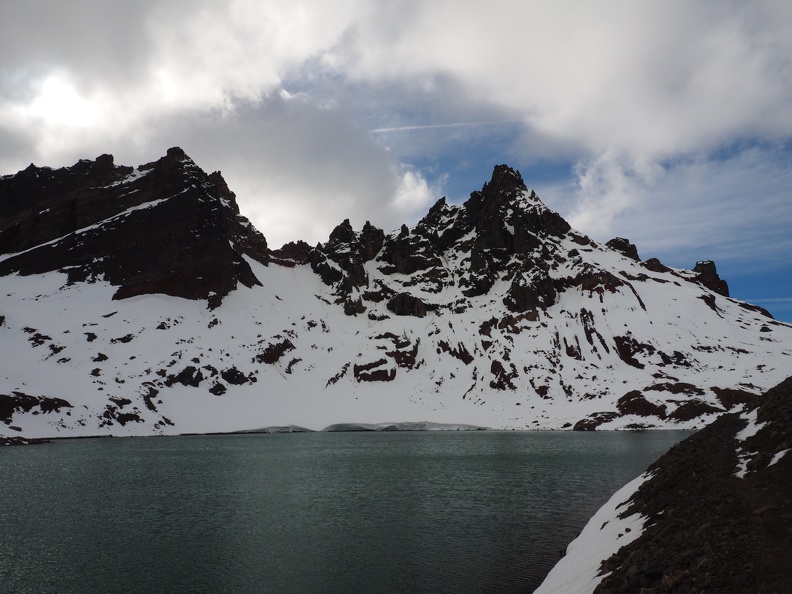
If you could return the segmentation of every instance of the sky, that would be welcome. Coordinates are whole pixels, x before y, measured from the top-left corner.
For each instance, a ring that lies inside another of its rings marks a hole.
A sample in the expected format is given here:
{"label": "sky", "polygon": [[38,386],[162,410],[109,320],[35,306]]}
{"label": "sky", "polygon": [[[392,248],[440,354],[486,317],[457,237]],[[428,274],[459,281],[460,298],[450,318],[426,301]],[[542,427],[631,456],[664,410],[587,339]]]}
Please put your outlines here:
{"label": "sky", "polygon": [[461,204],[490,177],[494,164],[505,163],[520,170],[527,185],[580,231],[601,242],[618,235],[632,240],[643,259],[654,257],[673,267],[692,268],[697,260],[714,259],[733,296],[764,306],[780,320],[792,321],[792,3],[787,0],[519,0],[123,0],[0,0],[0,174],[11,174],[31,164],[59,167],[111,152],[117,164],[136,165],[158,159],[172,146],[181,146],[206,172],[221,170],[245,214],[276,248],[288,241],[325,242],[333,227],[347,218],[359,230],[367,219],[388,231],[416,222],[439,197]]}

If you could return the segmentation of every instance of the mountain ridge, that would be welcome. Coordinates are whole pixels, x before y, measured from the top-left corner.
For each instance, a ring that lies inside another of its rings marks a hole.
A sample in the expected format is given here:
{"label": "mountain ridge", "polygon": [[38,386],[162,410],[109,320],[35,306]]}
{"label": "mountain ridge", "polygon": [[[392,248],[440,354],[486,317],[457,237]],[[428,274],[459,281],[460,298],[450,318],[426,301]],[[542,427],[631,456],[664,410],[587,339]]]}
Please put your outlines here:
{"label": "mountain ridge", "polygon": [[792,327],[774,320],[764,309],[732,299],[713,262],[702,259],[692,270],[674,270],[653,259],[640,261],[635,245],[621,237],[601,245],[575,230],[528,189],[518,171],[498,164],[491,178],[461,206],[439,199],[416,225],[387,233],[368,222],[357,232],[346,219],[315,247],[298,240],[274,250],[242,214],[220,172],[207,175],[179,148],[171,148],[163,159],[135,168],[117,166],[109,154],[59,170],[32,167],[0,179],[0,274],[5,292],[0,307],[0,342],[13,355],[0,370],[0,432],[34,437],[70,434],[137,434],[250,429],[257,426],[295,425],[319,428],[335,423],[380,423],[384,418],[516,428],[687,428],[704,425],[720,413],[757,398],[761,391],[787,375]]}
{"label": "mountain ridge", "polygon": [[[55,170],[31,166],[14,176],[5,176],[0,194],[0,221],[0,251],[7,252],[13,247],[21,252],[0,262],[0,276],[15,272],[31,274],[67,269],[72,283],[91,278],[104,278],[119,288],[114,298],[120,299],[140,294],[161,293],[179,297],[208,299],[212,292],[221,298],[240,283],[247,287],[258,282],[240,255],[247,255],[260,262],[267,262],[267,241],[240,213],[234,196],[218,171],[207,176],[179,147],[173,147],[161,159],[135,168],[114,165],[113,155],[102,155],[94,161],[80,161],[74,167]],[[140,227],[156,219],[143,211],[156,207],[160,224],[149,225],[143,233]],[[185,261],[186,254],[200,262],[200,272]],[[190,241],[184,236],[200,233],[206,236]],[[112,258],[98,259],[95,254],[110,254]],[[194,254],[183,253],[184,246]]]}
{"label": "mountain ridge", "polygon": [[567,553],[552,570],[535,594],[566,594],[570,592],[594,592],[604,594],[638,594],[645,591],[689,593],[711,591],[725,594],[751,592],[786,593],[792,572],[788,559],[792,537],[792,468],[789,437],[792,432],[792,376],[765,392],[758,406],[750,406],[720,416],[716,421],[679,443],[648,467],[645,473],[618,491],[591,519],[578,537],[567,547]]}

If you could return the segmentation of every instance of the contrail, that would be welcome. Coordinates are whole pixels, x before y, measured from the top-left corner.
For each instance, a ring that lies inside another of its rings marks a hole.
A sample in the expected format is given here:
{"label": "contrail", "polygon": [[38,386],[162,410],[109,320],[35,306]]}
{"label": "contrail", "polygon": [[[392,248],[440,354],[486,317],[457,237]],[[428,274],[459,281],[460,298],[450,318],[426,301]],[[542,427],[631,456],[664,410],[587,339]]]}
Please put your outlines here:
{"label": "contrail", "polygon": [[434,129],[455,128],[470,127],[485,126],[503,124],[522,123],[522,120],[502,120],[500,121],[474,122],[465,122],[442,124],[433,124],[417,125],[394,127],[387,127],[367,130],[374,134],[397,132]]}
{"label": "contrail", "polygon": [[792,303],[792,297],[770,297],[768,298],[760,298],[748,300],[746,300],[750,303]]}

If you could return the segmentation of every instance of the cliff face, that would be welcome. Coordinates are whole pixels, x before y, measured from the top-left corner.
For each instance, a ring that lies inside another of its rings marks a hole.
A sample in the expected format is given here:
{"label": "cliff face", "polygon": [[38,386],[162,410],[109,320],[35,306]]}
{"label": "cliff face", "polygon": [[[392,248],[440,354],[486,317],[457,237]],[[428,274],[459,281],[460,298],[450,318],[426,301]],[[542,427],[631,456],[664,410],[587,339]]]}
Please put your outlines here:
{"label": "cliff face", "polygon": [[181,149],[175,148],[158,161],[135,168],[114,165],[112,155],[102,155],[95,162],[81,161],[72,167],[54,170],[32,166],[14,176],[4,178],[0,184],[0,252],[16,254],[0,262],[0,276],[15,272],[27,275],[59,270],[67,272],[70,283],[103,279],[118,287],[114,299],[154,293],[197,299],[212,299],[213,307],[239,284],[249,287],[259,283],[242,255],[266,264],[268,257],[266,241],[239,212],[234,196],[219,173],[207,175],[190,160]]}
{"label": "cliff face", "polygon": [[[571,592],[570,582],[575,580],[575,591],[611,594],[719,592],[725,594],[752,592],[780,594],[787,592],[792,581],[792,566],[789,562],[792,536],[792,376],[763,395],[761,405],[725,415],[670,450],[652,466],[628,496],[614,496],[569,547],[569,555],[556,566],[537,593]],[[588,561],[599,553],[615,549],[619,550],[601,563]],[[619,541],[632,541],[619,549]]]}
{"label": "cliff face", "polygon": [[792,377],[765,393],[760,406],[739,414],[728,414],[680,444],[649,468],[652,478],[638,490],[624,514],[638,513],[646,518],[644,535],[603,564],[603,570],[610,573],[595,591],[602,593],[629,593],[652,587],[655,592],[694,592],[709,591],[727,593],[749,592],[786,593],[792,581],[792,566],[789,561],[792,548],[792,443]]}
{"label": "cliff face", "polygon": [[730,408],[757,401],[762,390],[784,378],[792,353],[792,327],[772,319],[763,309],[731,299],[712,262],[700,261],[693,271],[670,269],[655,259],[640,261],[637,248],[623,237],[601,245],[577,232],[527,188],[518,171],[497,165],[490,180],[461,206],[440,199],[416,225],[387,232],[367,223],[358,232],[347,220],[335,227],[327,241],[312,247],[300,240],[271,251],[262,235],[240,214],[234,196],[219,173],[206,174],[178,148],[161,159],[136,168],[117,166],[109,155],[59,170],[33,167],[0,179],[0,345],[8,355],[0,367],[1,431],[25,435],[215,431],[293,424],[316,428],[335,423],[421,420],[509,428],[698,428]]}

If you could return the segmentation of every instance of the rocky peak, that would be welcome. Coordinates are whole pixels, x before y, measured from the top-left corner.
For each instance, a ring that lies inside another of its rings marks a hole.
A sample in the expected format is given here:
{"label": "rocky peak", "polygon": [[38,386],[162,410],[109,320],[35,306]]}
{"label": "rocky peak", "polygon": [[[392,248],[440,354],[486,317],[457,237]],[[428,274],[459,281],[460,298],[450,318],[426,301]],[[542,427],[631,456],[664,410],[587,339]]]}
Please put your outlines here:
{"label": "rocky peak", "polygon": [[615,237],[606,243],[607,246],[621,253],[625,256],[636,261],[640,261],[640,259],[636,246],[627,239],[620,237]]}
{"label": "rocky peak", "polygon": [[485,197],[496,196],[503,197],[508,200],[512,200],[524,193],[528,191],[519,171],[518,171],[504,164],[494,166],[493,173],[489,182],[484,184],[482,193]]}
{"label": "rocky peak", "polygon": [[235,214],[239,214],[239,209],[236,200],[236,195],[228,186],[220,171],[215,171],[208,176],[208,180],[213,184],[220,198],[227,201],[229,205]]}
{"label": "rocky peak", "polygon": [[505,165],[497,165],[494,169],[490,182],[485,182],[481,190],[472,192],[469,199],[463,205],[466,210],[468,217],[482,235],[482,247],[495,248],[507,248],[511,242],[509,237],[504,232],[503,222],[506,216],[506,208],[527,191],[526,187],[519,173]]}
{"label": "rocky peak", "polygon": [[[713,263],[702,262],[692,271],[665,268],[659,261],[614,257],[614,248],[637,256],[626,239],[604,246],[570,229],[567,222],[527,191],[520,175],[509,168],[496,166],[492,179],[463,206],[439,200],[417,225],[397,227],[388,234],[367,222],[358,233],[347,219],[316,247],[297,241],[270,252],[265,239],[237,210],[234,196],[219,173],[207,175],[178,148],[159,160],[136,168],[116,166],[109,156],[57,170],[34,167],[0,179],[0,196],[9,216],[0,217],[0,276],[12,274],[0,317],[1,336],[20,364],[3,371],[7,394],[24,386],[31,391],[13,398],[16,419],[62,405],[45,392],[64,382],[81,400],[56,420],[64,430],[82,433],[134,414],[172,426],[155,408],[171,389],[198,388],[197,404],[166,404],[181,432],[192,430],[193,411],[222,395],[241,428],[250,421],[253,401],[262,419],[276,400],[260,395],[295,394],[282,400],[285,413],[303,416],[318,407],[336,408],[355,418],[360,410],[439,415],[469,415],[493,427],[600,428],[692,427],[747,401],[783,369],[792,327],[765,317],[759,309],[710,292],[701,283],[719,279]],[[42,296],[39,280],[23,277],[50,271],[64,272],[73,287]],[[112,294],[114,299],[155,293],[203,301],[216,310],[208,317],[203,305],[162,298],[106,304]],[[380,390],[362,384],[395,381],[391,388]],[[220,301],[233,290],[240,289],[233,304]],[[120,402],[134,403],[119,417]],[[348,321],[343,314],[367,318]]]}
{"label": "rocky peak", "polygon": [[[311,266],[327,285],[332,286],[339,302],[344,301],[346,312],[361,313],[367,309],[366,302],[391,298],[389,309],[398,315],[417,315],[436,307],[424,293],[437,294],[450,286],[457,286],[466,298],[487,294],[498,279],[510,280],[512,286],[504,302],[511,311],[522,313],[538,308],[545,309],[555,302],[556,290],[548,274],[549,264],[560,240],[570,228],[566,221],[543,204],[533,192],[529,193],[520,173],[504,164],[494,167],[492,178],[462,206],[448,204],[444,198],[438,200],[414,228],[403,225],[388,236],[368,223],[358,235],[347,220],[335,228],[326,244],[317,246],[310,258]],[[378,272],[393,280],[376,280],[373,287],[365,263],[375,259]],[[406,298],[411,293],[421,304]],[[423,295],[413,293],[419,287]]]}
{"label": "rocky peak", "polygon": [[374,226],[367,220],[360,234],[360,241],[362,245],[364,256],[366,261],[373,260],[384,246],[385,235],[383,230]]}
{"label": "rocky peak", "polygon": [[529,194],[520,174],[506,165],[497,165],[494,170],[490,182],[485,183],[481,191],[472,193],[469,200],[464,203],[468,218],[478,232],[477,245],[480,249],[493,250],[502,250],[524,254],[538,247],[538,236],[550,235],[560,237],[570,230],[569,224],[559,215],[545,206],[533,191]]}
{"label": "rocky peak", "polygon": [[698,261],[693,269],[693,273],[697,273],[696,280],[709,289],[721,295],[728,297],[729,293],[728,285],[726,281],[720,278],[717,272],[715,263],[710,260]]}
{"label": "rocky peak", "polygon": [[342,304],[346,315],[355,315],[366,310],[361,298],[357,293],[369,284],[369,278],[365,268],[365,262],[374,259],[382,248],[384,240],[384,232],[372,225],[367,221],[360,234],[355,232],[349,220],[345,220],[334,228],[327,243],[318,245],[309,252],[308,259],[313,270],[326,285],[333,287],[337,304]]}
{"label": "rocky peak", "polygon": [[447,250],[470,231],[473,227],[467,217],[465,209],[455,205],[449,205],[444,197],[437,201],[415,227],[415,233],[426,238],[438,253]]}
{"label": "rocky peak", "polygon": [[345,219],[343,222],[334,228],[329,237],[328,246],[336,246],[340,244],[344,244],[349,245],[357,243],[357,236],[352,227],[349,219]]}
{"label": "rocky peak", "polygon": [[98,156],[95,161],[81,160],[72,166],[56,169],[31,165],[16,174],[3,176],[0,180],[0,229],[34,211],[41,211],[52,207],[51,201],[62,201],[64,197],[111,184],[122,179],[133,171],[132,167],[115,166],[113,156],[108,154]]}
{"label": "rocky peak", "polygon": [[239,212],[234,196],[219,172],[207,176],[179,147],[173,147],[160,159],[137,168],[116,166],[112,155],[102,155],[94,161],[83,160],[71,167],[56,170],[33,168],[0,179],[0,253],[22,252],[0,263],[0,275],[14,273],[31,274],[57,270],[67,271],[71,282],[93,278],[102,278],[118,286],[117,299],[151,292],[196,299],[212,299],[215,304],[240,283],[250,287],[258,282],[242,254],[264,263],[268,260],[266,241]]}
{"label": "rocky peak", "polygon": [[307,242],[300,240],[294,242],[289,242],[285,244],[280,248],[270,252],[273,262],[285,266],[291,267],[309,262],[312,250],[315,250]]}
{"label": "rocky peak", "polygon": [[164,159],[172,161],[181,161],[190,160],[184,150],[180,147],[176,146],[177,147],[172,147],[167,150],[166,155]]}
{"label": "rocky peak", "polygon": [[114,156],[110,154],[102,154],[96,158],[96,160],[92,162],[88,162],[92,171],[98,174],[108,173],[113,171],[115,169]]}

